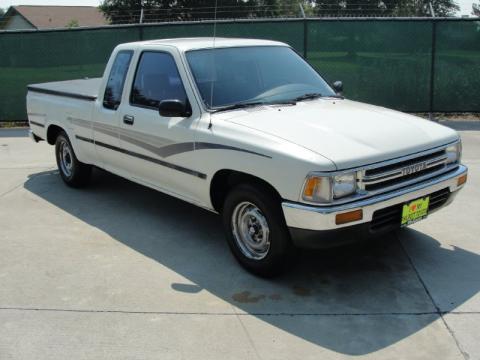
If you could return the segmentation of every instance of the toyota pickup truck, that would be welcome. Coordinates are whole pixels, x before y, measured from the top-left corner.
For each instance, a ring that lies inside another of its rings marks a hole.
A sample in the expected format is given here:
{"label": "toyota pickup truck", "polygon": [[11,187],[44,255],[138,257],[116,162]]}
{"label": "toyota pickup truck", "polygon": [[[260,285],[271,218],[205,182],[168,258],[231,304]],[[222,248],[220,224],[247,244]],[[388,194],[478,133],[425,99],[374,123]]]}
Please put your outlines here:
{"label": "toyota pickup truck", "polygon": [[300,56],[287,44],[264,40],[221,38],[187,38],[158,40],[121,44],[115,48],[101,78],[28,85],[27,105],[31,136],[35,141],[44,140],[54,146],[59,173],[66,185],[80,188],[88,183],[92,167],[97,167],[222,215],[228,243],[235,257],[248,271],[265,276],[273,275],[282,271],[296,247],[328,247],[383,233],[409,225],[426,217],[450,203],[467,180],[467,168],[461,164],[461,141],[456,131],[428,120],[399,112],[346,99],[342,95],[342,82],[329,84]]}

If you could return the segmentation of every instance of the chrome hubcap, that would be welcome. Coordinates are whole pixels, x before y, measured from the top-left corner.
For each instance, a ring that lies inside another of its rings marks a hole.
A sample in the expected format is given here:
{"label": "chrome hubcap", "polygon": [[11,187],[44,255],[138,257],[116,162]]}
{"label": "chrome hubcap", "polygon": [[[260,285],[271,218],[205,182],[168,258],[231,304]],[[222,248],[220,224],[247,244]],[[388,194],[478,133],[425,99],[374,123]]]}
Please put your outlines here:
{"label": "chrome hubcap", "polygon": [[244,255],[251,259],[260,260],[266,257],[270,248],[269,233],[269,228],[265,217],[259,208],[250,202],[242,202],[236,206],[233,212],[231,220],[234,238],[239,248]]}
{"label": "chrome hubcap", "polygon": [[70,146],[67,141],[63,140],[60,144],[59,152],[60,158],[60,166],[63,173],[68,177],[70,177],[72,173],[73,163],[72,157],[73,159],[72,152]]}

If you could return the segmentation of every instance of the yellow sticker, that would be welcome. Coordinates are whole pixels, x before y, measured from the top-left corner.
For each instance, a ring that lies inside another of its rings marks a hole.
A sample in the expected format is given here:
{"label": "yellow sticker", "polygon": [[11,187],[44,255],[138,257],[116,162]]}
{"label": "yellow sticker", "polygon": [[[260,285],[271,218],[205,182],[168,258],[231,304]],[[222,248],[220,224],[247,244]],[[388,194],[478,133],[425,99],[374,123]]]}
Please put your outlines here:
{"label": "yellow sticker", "polygon": [[404,226],[412,224],[426,217],[428,213],[429,203],[429,196],[424,198],[414,200],[409,203],[403,205],[402,218],[401,225]]}

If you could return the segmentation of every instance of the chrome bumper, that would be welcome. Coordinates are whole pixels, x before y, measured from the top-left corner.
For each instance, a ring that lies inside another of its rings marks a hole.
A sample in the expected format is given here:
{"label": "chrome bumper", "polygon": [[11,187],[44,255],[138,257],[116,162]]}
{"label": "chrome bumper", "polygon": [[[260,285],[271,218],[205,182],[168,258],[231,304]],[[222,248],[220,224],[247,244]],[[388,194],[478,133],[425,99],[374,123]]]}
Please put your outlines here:
{"label": "chrome bumper", "polygon": [[[394,205],[407,202],[425,196],[434,192],[448,187],[452,194],[464,186],[457,186],[457,179],[468,172],[467,167],[463,165],[459,165],[459,167],[453,171],[415,185],[355,202],[334,206],[324,206],[320,207],[289,202],[283,202],[282,206],[286,222],[288,227],[317,231],[337,229],[370,222],[375,211]],[[338,214],[359,209],[363,209],[363,216],[362,220],[356,221],[341,225],[336,225],[336,215]],[[450,199],[444,206],[448,205],[454,197],[452,195]]]}

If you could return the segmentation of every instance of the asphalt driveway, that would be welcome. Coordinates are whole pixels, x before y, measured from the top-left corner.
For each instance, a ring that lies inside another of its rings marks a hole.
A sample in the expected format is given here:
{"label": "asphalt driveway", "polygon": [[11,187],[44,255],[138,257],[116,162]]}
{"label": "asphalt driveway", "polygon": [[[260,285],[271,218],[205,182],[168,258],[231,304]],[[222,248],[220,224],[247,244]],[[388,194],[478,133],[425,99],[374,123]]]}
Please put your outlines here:
{"label": "asphalt driveway", "polygon": [[469,167],[469,182],[452,205],[410,228],[375,241],[322,252],[302,252],[296,267],[288,275],[272,280],[262,280],[246,273],[233,259],[224,240],[220,218],[204,210],[101,171],[95,171],[92,186],[79,191],[64,186],[56,170],[52,147],[45,143],[33,144],[24,130],[0,130],[0,359],[323,359],[362,357],[377,359],[480,359],[480,122],[468,121],[449,124],[461,130],[464,146],[463,160]]}

